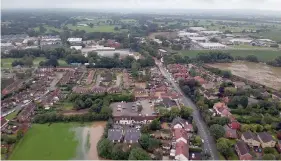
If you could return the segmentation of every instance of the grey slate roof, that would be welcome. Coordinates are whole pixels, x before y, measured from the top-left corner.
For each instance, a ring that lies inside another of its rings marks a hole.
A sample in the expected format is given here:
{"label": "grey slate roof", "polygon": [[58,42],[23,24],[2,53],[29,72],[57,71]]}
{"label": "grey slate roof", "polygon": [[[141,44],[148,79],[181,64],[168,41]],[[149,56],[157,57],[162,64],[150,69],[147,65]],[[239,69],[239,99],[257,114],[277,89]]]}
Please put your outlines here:
{"label": "grey slate roof", "polygon": [[259,138],[264,142],[268,142],[273,141],[273,139],[271,135],[269,133],[265,132],[260,132],[262,133],[258,133]]}
{"label": "grey slate roof", "polygon": [[122,130],[120,129],[109,129],[108,132],[108,139],[112,141],[117,141],[122,139]]}
{"label": "grey slate roof", "polygon": [[138,142],[138,138],[139,139],[141,135],[140,130],[134,129],[127,129],[125,132],[124,142],[134,143]]}

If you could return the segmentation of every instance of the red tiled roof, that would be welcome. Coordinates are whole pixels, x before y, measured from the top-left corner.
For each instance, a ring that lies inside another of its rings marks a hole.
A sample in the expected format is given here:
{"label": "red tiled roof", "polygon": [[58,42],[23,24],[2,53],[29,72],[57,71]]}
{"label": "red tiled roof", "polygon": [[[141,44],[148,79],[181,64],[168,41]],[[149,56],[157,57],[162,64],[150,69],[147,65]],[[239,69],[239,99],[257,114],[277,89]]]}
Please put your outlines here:
{"label": "red tiled roof", "polygon": [[185,156],[187,158],[189,158],[189,148],[188,144],[186,144],[182,141],[178,141],[180,142],[176,143],[176,149],[175,147],[176,152],[176,156],[178,155],[182,155],[181,154]]}

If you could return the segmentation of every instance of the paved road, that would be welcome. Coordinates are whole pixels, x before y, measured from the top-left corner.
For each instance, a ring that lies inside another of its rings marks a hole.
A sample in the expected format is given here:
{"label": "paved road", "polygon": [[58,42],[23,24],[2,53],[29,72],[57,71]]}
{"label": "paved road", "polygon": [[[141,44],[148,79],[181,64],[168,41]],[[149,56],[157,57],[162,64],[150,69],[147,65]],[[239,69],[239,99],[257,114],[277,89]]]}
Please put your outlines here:
{"label": "paved road", "polygon": [[177,84],[170,78],[170,75],[162,65],[157,63],[158,66],[161,72],[167,79],[172,85],[176,91],[177,90],[183,96],[182,101],[186,107],[187,105],[193,109],[193,118],[198,128],[198,132],[201,138],[204,139],[204,147],[205,151],[209,152],[211,156],[211,159],[216,160],[218,160],[219,159],[217,150],[216,149],[216,145],[214,140],[210,135],[208,128],[202,118],[199,113],[199,111],[195,105],[189,98],[184,96]]}

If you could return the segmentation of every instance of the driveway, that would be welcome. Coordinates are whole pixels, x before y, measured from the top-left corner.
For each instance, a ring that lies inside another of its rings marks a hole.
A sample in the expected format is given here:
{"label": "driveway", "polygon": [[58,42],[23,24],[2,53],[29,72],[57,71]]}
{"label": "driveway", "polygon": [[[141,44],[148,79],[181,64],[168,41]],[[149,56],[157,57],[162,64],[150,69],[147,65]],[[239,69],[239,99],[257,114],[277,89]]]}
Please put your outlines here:
{"label": "driveway", "polygon": [[166,71],[166,68],[162,66],[162,64],[156,62],[163,76],[165,76],[167,79],[172,85],[176,91],[180,93],[183,97],[182,96],[182,101],[185,106],[188,106],[192,108],[193,110],[193,118],[198,128],[198,133],[203,140],[204,138],[204,150],[210,153],[211,157],[211,159],[216,160],[220,159],[219,158],[218,155],[218,151],[217,151],[215,142],[212,136],[210,135],[209,130],[207,126],[199,113],[199,111],[195,105],[189,98],[184,95],[176,83],[170,78],[170,74]]}

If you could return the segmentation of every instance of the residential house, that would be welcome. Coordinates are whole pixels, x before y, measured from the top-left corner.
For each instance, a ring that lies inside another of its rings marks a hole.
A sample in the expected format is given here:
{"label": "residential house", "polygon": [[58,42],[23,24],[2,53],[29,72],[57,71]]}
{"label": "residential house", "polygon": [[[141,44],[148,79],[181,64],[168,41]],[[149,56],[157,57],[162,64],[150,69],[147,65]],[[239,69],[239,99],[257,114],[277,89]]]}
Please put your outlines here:
{"label": "residential house", "polygon": [[276,144],[276,147],[279,153],[281,153],[281,140],[278,140]]}
{"label": "residential house", "polygon": [[235,149],[238,155],[240,160],[252,160],[253,158],[251,154],[250,153],[249,148],[248,148],[246,143],[243,141],[241,140],[237,142],[235,146]]}
{"label": "residential house", "polygon": [[108,132],[108,139],[112,141],[113,142],[118,142],[118,143],[122,141],[123,135],[123,131],[120,129],[109,129]]}
{"label": "residential house", "polygon": [[227,125],[232,129],[239,130],[240,128],[240,123],[233,117],[230,118],[230,123]]}
{"label": "residential house", "polygon": [[194,131],[193,128],[192,124],[189,123],[185,120],[179,117],[175,117],[177,118],[174,118],[171,124],[172,124],[173,129],[183,129],[188,132],[192,132]]}
{"label": "residential house", "polygon": [[215,88],[215,83],[211,82],[210,82],[203,84],[202,87],[204,90],[210,90]]}
{"label": "residential house", "polygon": [[106,88],[99,86],[95,86],[91,89],[93,93],[104,93],[108,90]]}
{"label": "residential house", "polygon": [[175,160],[181,161],[182,160],[188,160],[189,158],[189,144],[187,144],[182,141],[176,143],[175,152]]}
{"label": "residential house", "polygon": [[134,91],[134,95],[136,99],[143,99],[148,98],[149,95],[146,89],[142,88],[135,88]]}
{"label": "residential house", "polygon": [[244,132],[241,136],[241,138],[245,143],[251,147],[259,147],[261,145],[260,141],[255,133],[254,133],[250,131],[246,132]]}
{"label": "residential house", "polygon": [[110,93],[120,93],[123,91],[118,87],[111,87],[109,88],[108,88],[107,92]]}
{"label": "residential house", "polygon": [[5,129],[8,125],[8,120],[7,120],[3,117],[1,117],[1,131]]}
{"label": "residential house", "polygon": [[233,129],[226,125],[224,127],[226,134],[225,132],[225,137],[231,139],[237,139],[238,137],[237,138],[237,133],[236,129]]}
{"label": "residential house", "polygon": [[137,143],[141,135],[140,130],[136,129],[126,129],[125,131],[124,142],[127,143]]}
{"label": "residential house", "polygon": [[231,115],[230,111],[229,113],[229,108],[227,107],[225,103],[219,102],[217,103],[215,103],[213,107],[214,111],[215,109],[215,114],[220,116],[223,117],[230,117]]}
{"label": "residential house", "polygon": [[205,78],[204,80],[203,78],[199,76],[195,76],[194,79],[200,83],[201,85],[205,84],[206,80],[205,82]]}
{"label": "residential house", "polygon": [[263,148],[267,147],[271,147],[271,148],[275,147],[276,143],[277,142],[273,139],[272,135],[271,135],[267,132],[262,132],[258,133],[258,138],[261,144],[262,149]]}

